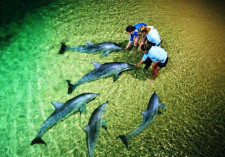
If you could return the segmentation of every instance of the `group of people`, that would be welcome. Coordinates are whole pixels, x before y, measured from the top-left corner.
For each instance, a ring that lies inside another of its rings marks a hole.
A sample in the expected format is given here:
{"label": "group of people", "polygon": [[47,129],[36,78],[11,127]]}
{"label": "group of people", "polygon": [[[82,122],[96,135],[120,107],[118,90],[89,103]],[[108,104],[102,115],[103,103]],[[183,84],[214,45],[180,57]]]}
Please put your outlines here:
{"label": "group of people", "polygon": [[164,49],[160,47],[160,45],[162,42],[162,41],[158,32],[153,26],[148,26],[147,24],[143,23],[138,23],[133,26],[131,25],[127,26],[126,31],[130,36],[130,38],[127,45],[125,49],[128,49],[133,42],[134,39],[134,47],[136,49],[137,49],[138,43],[141,38],[141,41],[139,45],[139,50],[141,50],[144,54],[142,58],[138,64],[136,64],[136,67],[140,67],[141,64],[144,63],[146,64],[145,69],[148,69],[151,65],[152,64],[152,70],[154,74],[154,80],[158,75],[159,71],[164,67],[166,67],[168,61],[168,57],[167,53]]}

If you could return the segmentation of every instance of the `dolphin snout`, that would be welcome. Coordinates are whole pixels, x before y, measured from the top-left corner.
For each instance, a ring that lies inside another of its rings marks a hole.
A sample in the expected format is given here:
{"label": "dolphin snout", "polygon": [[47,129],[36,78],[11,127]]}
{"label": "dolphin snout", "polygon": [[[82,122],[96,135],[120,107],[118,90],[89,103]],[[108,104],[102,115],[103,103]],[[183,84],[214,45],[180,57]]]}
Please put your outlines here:
{"label": "dolphin snout", "polygon": [[99,96],[100,94],[101,93],[96,93],[95,96]]}
{"label": "dolphin snout", "polygon": [[104,110],[105,110],[107,105],[108,105],[109,101],[105,102],[107,103],[102,104],[101,109]]}
{"label": "dolphin snout", "polygon": [[134,65],[129,64],[128,67],[130,69],[135,69],[137,67]]}
{"label": "dolphin snout", "polygon": [[100,93],[96,93],[94,94],[93,94],[91,99],[94,100],[98,95],[99,97]]}

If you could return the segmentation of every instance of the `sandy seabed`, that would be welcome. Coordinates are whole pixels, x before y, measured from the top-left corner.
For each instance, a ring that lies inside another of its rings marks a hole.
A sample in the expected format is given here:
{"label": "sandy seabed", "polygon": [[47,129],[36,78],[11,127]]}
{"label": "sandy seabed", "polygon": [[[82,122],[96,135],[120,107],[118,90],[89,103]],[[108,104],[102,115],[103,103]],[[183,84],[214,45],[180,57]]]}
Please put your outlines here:
{"label": "sandy seabed", "polygon": [[[224,11],[221,6],[207,1],[169,1],[142,0],[138,2],[133,0],[127,2],[118,0],[112,1],[77,1],[69,0],[67,1],[58,1],[29,13],[19,22],[14,21],[0,29],[4,32],[1,43],[0,81],[1,85],[0,96],[1,107],[0,114],[0,153],[4,156],[88,156],[85,133],[82,128],[87,124],[92,113],[96,107],[108,100],[109,104],[104,115],[108,125],[108,131],[102,130],[95,150],[95,155],[101,157],[110,156],[186,156],[190,157],[197,156],[220,156],[224,154],[225,140],[224,136],[225,130],[225,108],[224,104],[225,98],[225,58],[224,54],[225,46]],[[101,63],[119,61],[134,64],[138,63],[141,58],[141,52],[135,50],[114,52],[107,57],[101,58],[102,53],[92,54],[85,54],[74,52],[67,52],[61,56],[57,54],[60,47],[60,42],[64,41],[69,45],[84,45],[87,39],[95,43],[107,41],[121,43],[125,47],[129,38],[125,31],[126,25],[144,22],[157,28],[163,40],[162,46],[168,53],[170,59],[167,67],[161,70],[158,78],[152,83],[152,70],[144,71],[143,67],[132,71],[124,72],[115,83],[111,77],[80,85],[71,95],[67,95],[67,85],[65,79],[74,82],[93,69],[92,61],[96,61]],[[53,126],[42,138],[49,146],[39,145],[30,146],[30,142],[36,135],[43,122],[53,111],[52,101],[64,102],[73,97],[84,92],[102,93],[99,97],[87,105],[87,110],[81,115],[77,113]],[[167,111],[157,115],[152,124],[145,129],[142,133],[129,140],[129,149],[127,150],[119,138],[119,134],[127,134],[138,126],[142,120],[141,112],[145,110],[151,95],[155,90],[159,96],[161,101],[165,104]]]}

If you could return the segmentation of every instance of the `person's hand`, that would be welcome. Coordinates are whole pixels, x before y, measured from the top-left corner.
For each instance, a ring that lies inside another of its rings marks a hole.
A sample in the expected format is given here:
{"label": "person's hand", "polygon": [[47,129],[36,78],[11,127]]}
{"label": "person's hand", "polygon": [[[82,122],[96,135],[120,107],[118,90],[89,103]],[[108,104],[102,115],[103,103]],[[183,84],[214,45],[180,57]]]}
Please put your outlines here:
{"label": "person's hand", "polygon": [[139,46],[138,50],[141,51],[141,46]]}
{"label": "person's hand", "polygon": [[138,68],[140,67],[140,64],[138,64],[134,65]]}

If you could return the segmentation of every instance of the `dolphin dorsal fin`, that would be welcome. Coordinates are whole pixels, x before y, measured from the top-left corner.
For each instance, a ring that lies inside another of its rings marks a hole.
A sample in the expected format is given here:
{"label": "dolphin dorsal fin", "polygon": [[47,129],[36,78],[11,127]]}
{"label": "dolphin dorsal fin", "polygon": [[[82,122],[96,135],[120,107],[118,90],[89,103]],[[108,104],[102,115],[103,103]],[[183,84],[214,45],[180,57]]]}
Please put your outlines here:
{"label": "dolphin dorsal fin", "polygon": [[95,44],[89,41],[86,41],[86,44],[89,45],[93,45]]}
{"label": "dolphin dorsal fin", "polygon": [[144,117],[147,116],[147,111],[146,110],[142,112],[142,114]]}
{"label": "dolphin dorsal fin", "polygon": [[119,73],[116,73],[114,76],[114,81],[113,79],[114,83],[119,77]]}
{"label": "dolphin dorsal fin", "polygon": [[52,104],[55,108],[55,110],[59,109],[60,108],[64,105],[64,103],[58,102],[51,102]]}
{"label": "dolphin dorsal fin", "polygon": [[92,62],[94,66],[96,69],[100,67],[102,64],[97,62]]}
{"label": "dolphin dorsal fin", "polygon": [[87,125],[83,128],[84,132],[85,130],[88,134],[90,129],[89,126],[90,125]]}

